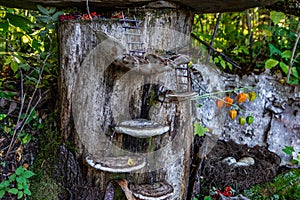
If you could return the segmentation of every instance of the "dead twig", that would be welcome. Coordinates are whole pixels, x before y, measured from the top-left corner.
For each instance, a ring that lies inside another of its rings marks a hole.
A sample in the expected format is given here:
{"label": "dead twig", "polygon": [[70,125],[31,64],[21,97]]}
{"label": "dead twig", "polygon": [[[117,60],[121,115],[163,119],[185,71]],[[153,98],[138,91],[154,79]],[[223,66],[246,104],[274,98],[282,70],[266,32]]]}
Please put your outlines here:
{"label": "dead twig", "polygon": [[[213,34],[210,44],[211,47],[213,47],[215,36],[216,38],[216,34],[218,30],[220,21],[222,16],[222,13],[219,13],[217,19]],[[207,59],[206,63],[208,63],[210,59],[210,56],[212,52],[212,49],[210,48]]]}
{"label": "dead twig", "polygon": [[215,53],[219,55],[226,61],[233,65],[235,67],[239,69],[242,69],[239,65],[223,53],[218,51],[212,47],[206,42],[197,37],[195,33],[191,33],[191,36],[204,45],[210,49]]}
{"label": "dead twig", "polygon": [[293,49],[292,54],[290,61],[288,73],[287,78],[287,83],[289,83],[290,75],[291,75],[292,67],[294,62],[294,58],[296,51],[297,47],[300,37],[300,21],[298,24],[296,36],[297,36]]}

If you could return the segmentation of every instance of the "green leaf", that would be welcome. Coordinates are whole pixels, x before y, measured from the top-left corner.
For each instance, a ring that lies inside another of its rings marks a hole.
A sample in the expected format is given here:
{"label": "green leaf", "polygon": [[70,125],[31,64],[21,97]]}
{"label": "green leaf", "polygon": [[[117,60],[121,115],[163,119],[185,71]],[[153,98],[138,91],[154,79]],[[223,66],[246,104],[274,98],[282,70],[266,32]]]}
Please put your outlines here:
{"label": "green leaf", "polygon": [[9,23],[24,30],[27,33],[32,33],[32,31],[31,26],[33,25],[31,21],[21,16],[8,13],[6,13],[6,17],[9,19]]}
{"label": "green leaf", "polygon": [[268,59],[265,64],[265,68],[270,69],[276,66],[279,62],[279,61],[272,59]]}
{"label": "green leaf", "polygon": [[279,63],[280,67],[285,74],[288,74],[289,66],[284,63],[285,62],[281,62]]}
{"label": "green leaf", "polygon": [[3,198],[4,194],[5,196],[6,190],[5,189],[1,189],[0,192],[0,199]]}
{"label": "green leaf", "polygon": [[204,136],[205,133],[209,131],[209,129],[207,128],[205,128],[198,123],[194,123],[194,134],[200,136],[200,137]]}
{"label": "green leaf", "polygon": [[51,21],[51,17],[47,15],[41,15],[43,16],[38,16],[37,19],[44,23],[46,23],[46,24],[50,22]]}
{"label": "green leaf", "polygon": [[29,189],[25,189],[24,191],[24,195],[25,194],[30,196],[32,194],[30,190]]}
{"label": "green leaf", "polygon": [[293,53],[289,50],[284,50],[286,51],[282,52],[281,57],[283,58],[290,59],[292,54]]}
{"label": "green leaf", "polygon": [[52,14],[55,13],[56,9],[55,7],[51,7],[52,8],[49,8],[48,12],[50,13],[48,14]]}
{"label": "green leaf", "polygon": [[26,183],[26,179],[22,176],[20,176],[16,178],[16,181],[19,183],[23,183],[21,184],[25,183],[24,184]]}
{"label": "green leaf", "polygon": [[16,177],[16,174],[12,174],[9,178],[8,181],[11,182],[15,181]]}
{"label": "green leaf", "polygon": [[40,5],[37,5],[38,10],[43,14],[45,15],[49,15],[50,14],[49,10],[44,7]]}
{"label": "green leaf", "polygon": [[18,195],[17,198],[20,199],[23,197],[23,191],[18,191]]}
{"label": "green leaf", "polygon": [[206,196],[205,195],[204,200],[212,200],[210,196]]}
{"label": "green leaf", "polygon": [[20,183],[17,184],[17,189],[19,190],[23,190],[24,188],[24,184]]}
{"label": "green leaf", "polygon": [[7,191],[10,193],[16,195],[18,193],[18,189],[16,188],[12,188]]}
{"label": "green leaf", "polygon": [[286,147],[281,150],[288,155],[293,155],[291,154],[295,151],[293,147],[289,146],[284,146]]}
{"label": "green leaf", "polygon": [[25,169],[21,166],[17,168],[15,172],[16,174],[20,176],[24,173]]}
{"label": "green leaf", "polygon": [[281,51],[277,49],[274,45],[270,44],[269,45],[270,53],[270,57],[275,54],[279,55],[280,57],[281,55]]}
{"label": "green leaf", "polygon": [[292,67],[291,73],[294,77],[299,78],[299,75],[296,67]]}
{"label": "green leaf", "polygon": [[34,173],[28,170],[27,170],[23,173],[23,177],[28,179],[29,178],[35,175]]}
{"label": "green leaf", "polygon": [[18,70],[18,63],[16,62],[11,62],[10,67],[13,71],[15,74]]}
{"label": "green leaf", "polygon": [[226,64],[224,60],[221,60],[220,63],[223,69],[227,68],[226,67]]}
{"label": "green leaf", "polygon": [[55,22],[57,22],[59,18],[59,16],[63,15],[65,13],[61,11],[56,12],[52,17],[52,20]]}
{"label": "green leaf", "polygon": [[283,12],[271,11],[270,13],[270,17],[272,21],[273,21],[275,25],[279,23],[281,20],[285,18],[285,14]]}
{"label": "green leaf", "polygon": [[0,29],[2,36],[6,36],[5,35],[8,30],[9,25],[8,21],[2,21],[4,22],[0,22]]}

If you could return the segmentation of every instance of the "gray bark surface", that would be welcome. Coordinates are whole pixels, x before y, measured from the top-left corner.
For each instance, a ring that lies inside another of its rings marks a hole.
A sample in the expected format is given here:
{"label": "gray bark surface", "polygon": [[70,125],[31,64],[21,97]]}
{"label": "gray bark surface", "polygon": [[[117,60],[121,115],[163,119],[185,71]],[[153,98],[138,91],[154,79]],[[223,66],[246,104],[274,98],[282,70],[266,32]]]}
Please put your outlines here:
{"label": "gray bark surface", "polygon": [[[104,192],[109,182],[118,179],[125,179],[131,184],[151,184],[162,181],[171,185],[174,193],[170,199],[185,199],[189,172],[190,158],[190,150],[193,136],[191,103],[189,100],[177,101],[166,100],[165,104],[158,100],[162,97],[151,98],[156,95],[163,94],[169,90],[176,90],[174,70],[151,74],[142,74],[135,70],[128,72],[128,68],[120,66],[120,61],[117,66],[109,56],[122,55],[113,51],[123,48],[109,45],[116,43],[100,43],[97,31],[102,31],[110,36],[114,37],[113,41],[120,41],[119,45],[127,47],[128,38],[121,22],[117,20],[101,20],[91,22],[67,21],[60,24],[58,29],[61,57],[60,56],[61,73],[60,88],[61,130],[65,140],[71,143],[76,149],[75,161],[77,164],[64,164],[64,174],[67,186],[75,198],[92,195],[88,191],[95,191],[94,188],[98,188],[99,199],[103,198]],[[158,53],[170,51],[175,53],[187,45],[192,24],[193,14],[188,11],[167,9],[168,10],[149,10],[138,18],[142,21],[141,30],[144,36],[146,53]],[[135,172],[125,173],[114,173],[97,170],[97,159],[116,153],[121,157],[124,149],[145,156],[147,163],[146,167]],[[114,133],[113,128],[123,121],[137,118],[145,118],[170,127],[169,131],[164,134],[145,139],[132,137],[125,134]],[[67,169],[71,173],[65,173],[66,167],[76,166],[76,170]],[[93,189],[86,190],[82,188],[88,186]],[[87,154],[91,160],[86,160]],[[89,164],[93,163],[94,167]]]}

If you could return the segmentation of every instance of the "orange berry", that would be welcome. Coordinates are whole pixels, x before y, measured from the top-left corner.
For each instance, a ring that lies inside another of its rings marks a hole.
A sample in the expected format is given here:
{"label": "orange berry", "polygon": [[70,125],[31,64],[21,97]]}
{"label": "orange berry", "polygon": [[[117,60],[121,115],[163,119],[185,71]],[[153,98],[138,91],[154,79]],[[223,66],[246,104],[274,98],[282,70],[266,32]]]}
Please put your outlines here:
{"label": "orange berry", "polygon": [[218,100],[217,99],[216,104],[219,109],[223,107],[224,102],[222,100]]}
{"label": "orange berry", "polygon": [[237,115],[237,111],[235,110],[229,110],[229,115],[232,120],[234,120],[235,119]]}
{"label": "orange berry", "polygon": [[232,105],[233,101],[233,99],[229,97],[225,97],[225,99],[224,99],[226,103],[226,107],[230,107]]}
{"label": "orange berry", "polygon": [[245,93],[239,93],[236,98],[238,103],[242,103],[246,101],[248,99],[248,95]]}

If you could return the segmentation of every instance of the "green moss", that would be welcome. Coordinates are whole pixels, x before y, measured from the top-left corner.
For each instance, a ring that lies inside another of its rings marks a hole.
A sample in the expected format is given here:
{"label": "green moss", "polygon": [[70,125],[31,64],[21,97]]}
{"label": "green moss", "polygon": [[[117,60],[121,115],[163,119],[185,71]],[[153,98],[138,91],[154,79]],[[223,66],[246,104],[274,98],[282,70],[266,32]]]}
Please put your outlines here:
{"label": "green moss", "polygon": [[251,199],[251,200],[262,199],[283,199],[281,200],[288,199],[300,199],[300,169],[295,169],[283,174],[282,174],[274,178],[271,182],[255,186],[248,190],[244,191],[244,195]]}
{"label": "green moss", "polygon": [[36,174],[30,183],[31,183],[32,199],[36,200],[45,199],[50,199],[52,200],[59,199],[59,195],[63,193],[63,187],[57,182],[60,180],[55,180],[52,174],[54,174],[57,169],[55,166],[59,157],[59,146],[61,143],[62,139],[55,124],[55,117],[54,119],[55,114],[48,116],[45,120],[45,126],[41,131],[38,139],[39,143],[39,152],[35,159],[32,171]]}

